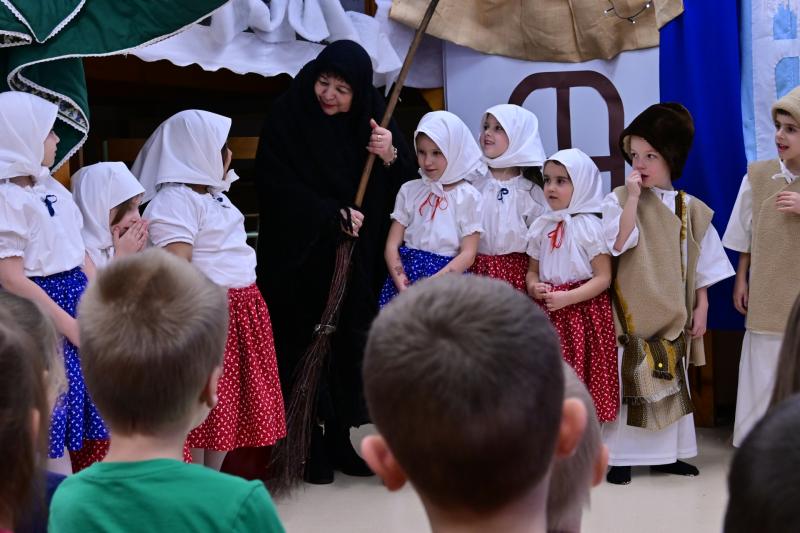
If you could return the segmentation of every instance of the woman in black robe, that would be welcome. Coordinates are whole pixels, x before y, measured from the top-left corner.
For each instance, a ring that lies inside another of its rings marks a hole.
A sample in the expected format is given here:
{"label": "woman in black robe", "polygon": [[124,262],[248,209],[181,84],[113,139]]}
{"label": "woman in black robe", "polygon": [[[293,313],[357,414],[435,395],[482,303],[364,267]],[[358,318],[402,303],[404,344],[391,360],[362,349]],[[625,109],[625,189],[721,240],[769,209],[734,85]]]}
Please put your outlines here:
{"label": "woman in black robe", "polygon": [[[332,353],[321,382],[317,412],[325,430],[315,426],[305,480],[320,483],[333,481],[333,467],[354,475],[372,474],[351,448],[348,429],[368,422],[361,378],[362,357],[368,329],[378,310],[377,298],[386,274],[383,252],[395,197],[403,181],[416,177],[415,159],[394,121],[387,130],[376,126],[386,107],[385,99],[372,85],[372,63],[364,48],[350,40],[331,43],[299,72],[289,89],[274,102],[264,124],[257,153],[256,180],[260,210],[257,271],[260,288],[270,310],[283,392],[288,402],[299,361],[311,342],[314,326],[319,323],[331,282],[337,245],[347,232],[357,233],[348,287],[336,332],[332,338]],[[370,150],[378,155],[361,209],[352,206],[363,166]]]}

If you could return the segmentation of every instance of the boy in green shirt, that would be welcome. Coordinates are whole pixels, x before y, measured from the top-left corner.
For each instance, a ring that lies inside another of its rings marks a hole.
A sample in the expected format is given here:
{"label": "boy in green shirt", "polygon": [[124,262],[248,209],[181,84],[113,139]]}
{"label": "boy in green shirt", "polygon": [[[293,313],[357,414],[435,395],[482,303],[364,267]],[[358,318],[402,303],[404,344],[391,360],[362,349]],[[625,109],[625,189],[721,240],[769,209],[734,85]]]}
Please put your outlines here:
{"label": "boy in green shirt", "polygon": [[82,363],[87,386],[113,436],[106,459],[63,481],[53,497],[49,523],[50,532],[199,531],[284,531],[268,493],[261,482],[245,480],[182,462],[182,450],[187,433],[202,422],[217,401],[217,382],[221,373],[228,314],[226,293],[188,263],[161,250],[154,249],[115,261],[101,272],[82,297],[79,312]]}

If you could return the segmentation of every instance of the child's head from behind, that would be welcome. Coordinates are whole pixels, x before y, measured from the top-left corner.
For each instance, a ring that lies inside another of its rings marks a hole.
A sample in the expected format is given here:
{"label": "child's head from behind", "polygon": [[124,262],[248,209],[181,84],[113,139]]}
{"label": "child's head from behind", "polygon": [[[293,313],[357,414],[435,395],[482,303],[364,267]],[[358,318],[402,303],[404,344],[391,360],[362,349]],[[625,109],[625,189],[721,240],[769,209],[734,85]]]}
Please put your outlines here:
{"label": "child's head from behind", "polygon": [[792,532],[800,530],[800,473],[800,395],[795,395],[786,399],[768,412],[747,436],[733,458],[728,479],[729,500],[724,523],[724,533],[733,533],[758,531],[763,533]]}
{"label": "child's head from behind", "polygon": [[0,309],[6,310],[13,321],[10,325],[18,328],[28,334],[35,348],[35,355],[38,360],[37,365],[44,369],[48,406],[52,406],[58,396],[66,390],[66,380],[60,344],[61,340],[50,318],[33,302],[0,289]]}
{"label": "child's head from behind", "polygon": [[800,155],[800,87],[797,87],[782,97],[772,106],[771,113],[776,129],[775,140],[779,156],[784,161],[797,159]]}
{"label": "child's head from behind", "polygon": [[577,398],[584,404],[588,415],[586,429],[573,454],[569,457],[557,458],[554,463],[550,481],[550,489],[548,493],[547,512],[548,530],[562,530],[566,531],[579,529],[583,507],[588,505],[590,498],[590,489],[601,482],[605,473],[608,460],[608,448],[602,443],[600,427],[592,398],[586,388],[569,365],[564,362],[565,398]]}
{"label": "child's head from behind", "polygon": [[430,180],[441,182],[443,185],[455,183],[465,179],[481,165],[480,159],[481,153],[471,133],[462,120],[452,113],[445,111],[434,111],[423,116],[414,134],[414,140],[418,163],[422,174]]}
{"label": "child's head from behind", "polygon": [[694,134],[694,124],[691,114],[682,104],[672,102],[654,104],[638,115],[621,133],[619,141],[620,148],[627,162],[642,175],[642,186],[648,188],[652,187],[671,188],[671,182],[680,178],[690,150]]}
{"label": "child's head from behind", "polygon": [[225,290],[214,284],[189,263],[158,248],[114,261],[101,271],[82,297],[79,309],[82,366],[88,388],[102,415],[114,433],[156,435],[187,430],[201,422],[216,401],[216,381],[220,373],[227,330],[228,311]]}
{"label": "child's head from behind", "polygon": [[400,488],[407,476],[427,504],[447,512],[493,513],[538,489],[549,470],[557,439],[565,429],[562,414],[564,385],[558,339],[546,317],[529,298],[500,281],[480,277],[448,275],[416,284],[383,309],[371,328],[364,359],[364,386],[369,409],[380,435],[366,438],[363,447],[365,458],[390,489]]}
{"label": "child's head from behind", "polygon": [[47,424],[49,417],[45,379],[46,368],[42,363],[44,359],[37,351],[37,345],[30,336],[23,332],[21,325],[12,314],[10,310],[0,306],[0,469],[3,473],[3,482],[0,486],[0,527],[9,528],[25,509],[35,488],[36,466],[43,457],[46,450]]}
{"label": "child's head from behind", "polygon": [[552,155],[545,163],[543,170],[543,190],[549,206],[553,211],[566,210],[571,214],[586,213],[599,213],[601,209],[602,193],[602,183],[599,170],[591,158],[581,150],[574,148],[559,151]]}

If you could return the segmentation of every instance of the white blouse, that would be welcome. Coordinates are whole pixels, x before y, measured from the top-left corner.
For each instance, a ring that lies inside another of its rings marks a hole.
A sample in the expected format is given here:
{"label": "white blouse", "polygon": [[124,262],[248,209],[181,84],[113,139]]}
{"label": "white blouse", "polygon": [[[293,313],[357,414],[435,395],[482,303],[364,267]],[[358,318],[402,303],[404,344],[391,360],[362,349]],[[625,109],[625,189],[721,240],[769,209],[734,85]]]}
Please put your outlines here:
{"label": "white blouse", "polygon": [[557,229],[558,222],[554,221],[546,226],[538,235],[529,235],[528,255],[539,262],[539,277],[542,282],[558,285],[590,279],[594,276],[591,262],[598,254],[609,254],[603,235],[602,223],[599,217],[592,214],[578,214],[565,221],[560,247],[553,247],[549,234]]}
{"label": "white blouse", "polygon": [[247,244],[243,215],[224,194],[199,193],[184,184],[167,183],[162,185],[145,210],[144,217],[149,220],[149,238],[155,246],[163,247],[172,243],[181,242],[193,245],[192,263],[217,284],[227,288],[240,288],[249,286],[255,282],[256,255],[254,250]]}
{"label": "white blouse", "polygon": [[461,238],[476,233],[484,233],[481,221],[481,195],[472,185],[465,181],[460,183],[450,190],[444,192],[444,198],[433,193],[430,186],[421,179],[416,179],[403,184],[396,198],[395,207],[390,216],[406,228],[404,238],[406,247],[452,257],[459,253]]}
{"label": "white blouse", "polygon": [[[736,274],[724,250],[716,228],[710,224],[700,244],[700,253],[697,264],[695,278],[695,288],[704,288]],[[634,247],[638,244],[639,228],[635,226],[630,236],[623,246],[621,251],[614,250],[614,244],[619,233],[619,222],[623,209],[618,200],[617,196],[612,192],[603,199],[603,230],[607,246],[612,255],[617,256]],[[651,189],[668,209],[674,212],[677,190],[664,190],[655,187]],[[687,207],[694,197],[686,193],[684,196]],[[684,243],[683,257],[684,267],[687,260],[686,243]]]}
{"label": "white blouse", "polygon": [[543,211],[543,206],[535,201],[533,195],[534,184],[520,175],[508,180],[500,181],[491,176],[482,176],[472,182],[481,195],[482,221],[484,232],[481,236],[478,253],[488,255],[500,255],[512,253],[525,253],[528,243],[527,233],[530,225]]}
{"label": "white blouse", "polygon": [[24,272],[27,277],[52,275],[83,266],[85,258],[85,248],[81,233],[83,222],[81,214],[69,191],[51,176],[47,176],[31,187],[22,187],[8,180],[0,180],[0,258],[23,257]]}
{"label": "white blouse", "polygon": [[[749,253],[751,248],[752,230],[752,215],[753,211],[752,200],[752,190],[747,174],[743,179],[726,229],[722,241],[724,246],[735,251]],[[771,177],[776,180],[784,180],[788,184],[792,183],[798,178],[786,168],[783,161],[779,160],[781,172]]]}

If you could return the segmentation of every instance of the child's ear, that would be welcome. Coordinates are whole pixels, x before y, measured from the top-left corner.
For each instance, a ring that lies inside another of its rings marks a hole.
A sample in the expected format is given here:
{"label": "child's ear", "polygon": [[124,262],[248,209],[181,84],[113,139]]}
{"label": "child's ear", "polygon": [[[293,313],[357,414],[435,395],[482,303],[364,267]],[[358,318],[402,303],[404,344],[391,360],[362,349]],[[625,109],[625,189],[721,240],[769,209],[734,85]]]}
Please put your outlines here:
{"label": "child's ear", "polygon": [[603,443],[598,451],[598,454],[595,460],[592,485],[594,487],[600,484],[604,478],[608,466],[609,456],[609,448]]}
{"label": "child's ear", "polygon": [[201,393],[200,400],[207,405],[209,409],[213,409],[218,404],[217,386],[222,373],[222,366],[220,365],[215,367],[209,375],[205,385]]}
{"label": "child's ear", "polygon": [[372,470],[382,479],[384,484],[388,490],[393,491],[400,490],[407,480],[407,478],[402,468],[396,460],[388,445],[383,437],[379,435],[369,435],[362,440],[361,447],[362,457]]}
{"label": "child's ear", "polygon": [[588,416],[586,408],[583,402],[576,398],[566,398],[563,403],[561,423],[555,453],[555,457],[568,457],[573,454],[585,430],[588,420]]}

